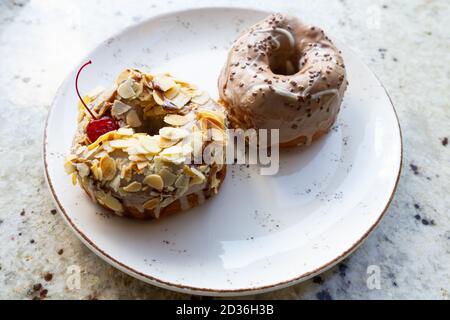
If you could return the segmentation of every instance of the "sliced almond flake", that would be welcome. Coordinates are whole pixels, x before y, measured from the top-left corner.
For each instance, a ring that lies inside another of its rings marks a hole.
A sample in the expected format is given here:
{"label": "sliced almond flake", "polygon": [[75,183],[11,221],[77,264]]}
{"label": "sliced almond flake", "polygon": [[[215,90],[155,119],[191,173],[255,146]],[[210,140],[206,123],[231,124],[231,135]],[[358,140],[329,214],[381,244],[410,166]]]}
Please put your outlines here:
{"label": "sliced almond flake", "polygon": [[188,86],[192,86],[191,84],[181,79],[175,78],[173,78],[174,81],[179,84],[185,86],[190,87]]}
{"label": "sliced almond flake", "polygon": [[144,75],[142,79],[143,83],[146,87],[147,87],[151,89],[153,89],[153,86],[151,82],[153,79],[153,75],[147,73],[145,74]]}
{"label": "sliced almond flake", "polygon": [[100,159],[100,168],[102,172],[103,176],[103,180],[108,181],[113,179],[116,174],[116,163],[112,158],[107,155]]}
{"label": "sliced almond flake", "polygon": [[182,126],[186,124],[189,120],[188,116],[179,115],[175,114],[169,114],[164,117],[164,122],[165,122],[170,125],[177,126]]}
{"label": "sliced almond flake", "polygon": [[160,152],[161,151],[161,147],[159,145],[159,138],[152,137],[148,136],[141,136],[143,137],[139,137],[139,141],[142,147],[149,153],[153,155],[154,155]]}
{"label": "sliced almond flake", "polygon": [[175,198],[171,197],[165,199],[161,202],[160,206],[161,204],[161,207],[165,207],[167,206],[176,200]]}
{"label": "sliced almond flake", "polygon": [[69,174],[71,174],[75,172],[76,170],[75,166],[74,166],[70,160],[66,160],[64,164],[64,168],[66,173]]}
{"label": "sliced almond flake", "polygon": [[187,187],[189,184],[190,177],[186,175],[180,175],[175,182],[175,186],[182,189]]}
{"label": "sliced almond flake", "polygon": [[134,92],[133,87],[134,80],[130,79],[132,78],[128,78],[118,86],[117,91],[120,96],[125,99],[129,99],[135,97],[136,93]]}
{"label": "sliced almond flake", "polygon": [[131,183],[124,187],[123,188],[124,191],[132,193],[133,192],[137,192],[141,190],[142,186],[142,184],[136,181],[131,182]]}
{"label": "sliced almond flake", "polygon": [[135,96],[140,96],[142,94],[143,90],[143,84],[140,80],[140,82],[134,82],[132,86],[133,91],[135,92]]}
{"label": "sliced almond flake", "polygon": [[90,170],[89,166],[83,163],[79,163],[75,164],[76,167],[79,175],[81,176],[79,177],[85,177],[89,175],[90,171]]}
{"label": "sliced almond flake", "polygon": [[197,113],[197,118],[200,119],[206,119],[211,121],[214,123],[215,123],[221,127],[223,127],[225,119],[225,115],[222,113],[217,112],[215,111],[203,109],[199,109]]}
{"label": "sliced almond flake", "polygon": [[126,148],[134,146],[137,142],[137,139],[129,138],[131,139],[121,139],[113,140],[109,142],[110,146],[113,148],[119,149]]}
{"label": "sliced almond flake", "polygon": [[156,75],[153,79],[152,81],[154,85],[155,85],[164,92],[169,90],[170,89],[175,86],[175,82],[171,77],[164,75]]}
{"label": "sliced almond flake", "polygon": [[149,165],[149,162],[147,161],[139,161],[141,162],[137,162],[136,165],[139,171],[143,170],[143,169]]}
{"label": "sliced almond flake", "polygon": [[129,111],[131,108],[130,106],[126,104],[119,100],[114,100],[113,106],[112,106],[111,110],[111,114],[115,117],[117,117]]}
{"label": "sliced almond flake", "polygon": [[105,151],[109,153],[113,152],[114,150],[110,145],[108,141],[104,142],[103,142],[102,146]]}
{"label": "sliced almond flake", "polygon": [[133,163],[128,163],[130,164],[124,165],[121,168],[121,172],[120,174],[121,178],[129,179],[131,176],[131,172],[133,165]]}
{"label": "sliced almond flake", "polygon": [[159,203],[159,199],[158,198],[155,198],[151,199],[147,201],[143,204],[144,209],[151,210],[155,208]]}
{"label": "sliced almond flake", "polygon": [[120,201],[111,195],[110,194],[106,194],[101,200],[105,206],[116,212],[121,212],[123,211],[123,207]]}
{"label": "sliced almond flake", "polygon": [[193,102],[200,105],[206,104],[209,100],[210,99],[209,94],[205,91],[204,90],[201,94],[201,95],[196,96],[192,98],[192,102]]}
{"label": "sliced almond flake", "polygon": [[176,107],[181,108],[185,106],[191,99],[192,98],[188,95],[180,91],[174,98],[170,100]]}
{"label": "sliced almond flake", "polygon": [[120,175],[116,175],[116,176],[109,184],[112,189],[116,192],[118,192],[120,185]]}
{"label": "sliced almond flake", "polygon": [[98,159],[102,159],[101,158],[108,155],[108,151],[107,153],[105,150],[103,150],[99,152],[94,155],[94,158]]}
{"label": "sliced almond flake", "polygon": [[185,173],[186,173],[192,178],[191,183],[192,184],[199,184],[203,183],[206,179],[205,175],[194,167],[190,167],[186,165],[185,165],[183,169]]}
{"label": "sliced almond flake", "polygon": [[171,89],[167,90],[164,94],[167,99],[172,99],[176,97],[180,91],[181,85],[177,84],[175,84]]}
{"label": "sliced almond flake", "polygon": [[84,152],[83,153],[83,158],[87,159],[91,159],[93,155],[97,153],[100,149],[100,145],[97,145],[97,146],[91,149],[84,150],[86,151]]}
{"label": "sliced almond flake", "polygon": [[183,153],[183,149],[182,146],[178,145],[174,145],[174,146],[167,148],[160,152],[160,155],[167,156],[177,155],[181,155]]}
{"label": "sliced almond flake", "polygon": [[170,186],[174,183],[177,178],[178,177],[169,170],[165,168],[161,170],[157,173],[160,175],[164,182],[164,186]]}
{"label": "sliced almond flake", "polygon": [[76,173],[72,173],[72,177],[71,175],[72,179],[72,184],[75,186],[77,183],[77,177]]}
{"label": "sliced almond flake", "polygon": [[152,94],[150,93],[148,89],[144,88],[142,92],[138,97],[140,101],[144,102],[148,102],[153,100],[152,98]]}
{"label": "sliced almond flake", "polygon": [[140,127],[142,124],[141,120],[140,120],[138,115],[136,111],[135,110],[131,110],[127,113],[126,118],[126,123],[131,127]]}
{"label": "sliced almond flake", "polygon": [[164,96],[157,91],[155,91],[157,90],[153,91],[153,98],[158,105],[162,106],[164,103]]}
{"label": "sliced almond flake", "polygon": [[134,130],[132,128],[128,128],[122,127],[117,130],[117,133],[122,136],[132,136],[134,134]]}
{"label": "sliced almond flake", "polygon": [[129,69],[125,69],[118,75],[115,81],[116,84],[119,85],[130,77],[131,74],[131,70]]}
{"label": "sliced almond flake", "polygon": [[98,165],[96,162],[92,164],[90,169],[92,172],[94,176],[98,181],[102,181],[103,179],[103,174],[101,169]]}
{"label": "sliced almond flake", "polygon": [[179,128],[169,127],[164,127],[159,130],[159,135],[164,138],[170,140],[177,140],[182,139],[188,136],[189,134],[189,132],[187,130]]}
{"label": "sliced almond flake", "polygon": [[133,146],[126,149],[124,150],[130,155],[144,155],[148,153],[147,149],[144,148],[138,141],[139,140],[133,139],[136,140],[136,144],[133,145]]}
{"label": "sliced almond flake", "polygon": [[162,190],[164,186],[164,182],[162,178],[157,174],[153,174],[146,176],[142,182],[154,188],[159,191],[163,191]]}
{"label": "sliced almond flake", "polygon": [[140,155],[131,155],[127,158],[131,161],[139,162],[140,161],[145,161],[148,159],[144,156]]}

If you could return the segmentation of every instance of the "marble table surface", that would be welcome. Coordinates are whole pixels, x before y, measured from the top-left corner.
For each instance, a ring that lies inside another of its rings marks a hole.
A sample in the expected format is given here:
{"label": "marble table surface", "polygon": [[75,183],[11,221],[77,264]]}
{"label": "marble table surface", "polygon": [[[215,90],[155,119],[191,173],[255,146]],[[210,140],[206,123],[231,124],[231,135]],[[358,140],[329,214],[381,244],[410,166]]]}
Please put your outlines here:
{"label": "marble table surface", "polygon": [[[363,299],[420,298],[449,299],[450,286],[450,148],[447,138],[450,134],[450,5],[447,0],[367,1],[265,1],[130,1],[108,0],[88,1],[36,0],[26,1],[0,0],[0,8],[0,298],[5,299],[152,299],[198,298],[157,288],[139,281],[113,268],[88,250],[69,229],[56,211],[44,179],[42,164],[42,138],[46,116],[59,84],[79,60],[99,42],[123,28],[160,13],[183,8],[205,6],[245,6],[293,13],[312,23],[318,24],[355,50],[380,78],[390,94],[399,116],[404,142],[404,163],[398,190],[389,210],[377,229],[357,251],[336,267],[304,283],[274,292],[246,297],[252,299]],[[77,265],[81,271],[81,289],[71,290],[67,287],[68,269]],[[376,266],[380,272],[380,288],[367,287],[368,266]]]}

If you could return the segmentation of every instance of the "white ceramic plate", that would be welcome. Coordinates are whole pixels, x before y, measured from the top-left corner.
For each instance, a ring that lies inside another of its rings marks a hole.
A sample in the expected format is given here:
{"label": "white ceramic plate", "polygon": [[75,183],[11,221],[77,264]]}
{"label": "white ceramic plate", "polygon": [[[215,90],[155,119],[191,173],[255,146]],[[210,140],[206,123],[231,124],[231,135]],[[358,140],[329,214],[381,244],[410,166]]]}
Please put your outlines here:
{"label": "white ceramic plate", "polygon": [[[381,219],[393,196],[401,167],[402,149],[400,129],[393,106],[383,87],[367,67],[350,51],[341,44],[350,82],[337,123],[331,132],[308,148],[282,152],[280,172],[275,176],[260,176],[256,167],[230,166],[223,187],[218,195],[201,206],[184,213],[174,215],[160,221],[140,222],[112,216],[90,201],[80,187],[73,187],[63,168],[64,155],[69,150],[76,125],[77,99],[74,89],[75,73],[70,74],[59,90],[48,118],[44,144],[44,158],[48,183],[59,209],[69,225],[84,243],[102,258],[121,270],[148,283],[178,291],[206,295],[238,295],[268,291],[300,282],[331,267],[350,253],[365,239]],[[244,9],[209,8],[177,12],[156,17],[128,29],[99,46],[84,61],[90,59],[94,62],[84,73],[81,82],[82,93],[99,85],[108,86],[120,70],[130,66],[158,72],[166,71],[197,84],[217,97],[217,78],[231,43],[243,29],[264,17],[268,13]]]}

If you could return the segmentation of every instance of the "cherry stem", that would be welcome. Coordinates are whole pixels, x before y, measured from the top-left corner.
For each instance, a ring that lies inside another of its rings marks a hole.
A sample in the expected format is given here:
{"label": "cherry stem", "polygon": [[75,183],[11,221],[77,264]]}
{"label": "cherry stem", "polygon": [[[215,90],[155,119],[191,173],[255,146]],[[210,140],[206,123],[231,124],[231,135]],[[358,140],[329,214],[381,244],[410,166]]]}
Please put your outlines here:
{"label": "cherry stem", "polygon": [[89,108],[84,101],[79,92],[78,85],[78,79],[81,72],[83,68],[92,63],[91,60],[90,60],[80,67],[76,76],[75,85],[77,94],[81,102],[93,119],[97,120],[97,119]]}

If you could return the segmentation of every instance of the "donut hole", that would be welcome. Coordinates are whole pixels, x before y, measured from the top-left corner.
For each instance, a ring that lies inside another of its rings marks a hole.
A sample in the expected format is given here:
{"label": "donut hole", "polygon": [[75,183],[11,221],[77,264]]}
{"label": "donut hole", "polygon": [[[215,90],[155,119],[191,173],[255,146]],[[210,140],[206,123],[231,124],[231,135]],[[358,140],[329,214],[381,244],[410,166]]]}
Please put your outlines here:
{"label": "donut hole", "polygon": [[269,57],[269,67],[272,72],[277,75],[292,75],[297,73],[300,69],[299,63],[300,59],[300,54],[295,52],[289,54],[283,53],[276,53],[276,52]]}
{"label": "donut hole", "polygon": [[159,134],[159,130],[167,125],[164,121],[164,115],[160,116],[153,116],[142,121],[142,125],[139,127],[134,128],[136,133],[146,133],[150,135],[157,135]]}

